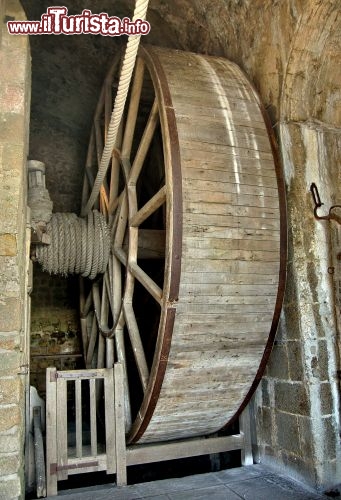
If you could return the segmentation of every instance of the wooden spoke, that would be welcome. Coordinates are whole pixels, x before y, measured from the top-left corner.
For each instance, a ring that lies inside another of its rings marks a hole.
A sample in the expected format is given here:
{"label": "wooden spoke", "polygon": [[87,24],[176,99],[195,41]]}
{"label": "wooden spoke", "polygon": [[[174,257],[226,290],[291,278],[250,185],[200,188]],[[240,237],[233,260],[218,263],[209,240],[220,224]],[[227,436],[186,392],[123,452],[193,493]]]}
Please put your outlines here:
{"label": "wooden spoke", "polygon": [[121,203],[118,209],[118,214],[117,225],[115,233],[114,242],[115,247],[121,247],[123,242],[127,226],[128,216],[128,200],[126,191],[124,191],[123,194]]}
{"label": "wooden spoke", "polygon": [[112,97],[112,86],[110,81],[106,81],[104,87],[105,98],[104,107],[104,130],[105,134],[104,136],[106,142],[107,137],[107,133],[111,117],[112,111],[112,104],[113,106]]}
{"label": "wooden spoke", "polygon": [[101,335],[99,335],[98,340],[98,345],[97,364],[97,368],[104,368],[105,364],[105,338]]}
{"label": "wooden spoke", "polygon": [[[117,196],[114,198],[109,202],[108,211],[109,215],[113,214],[117,207],[121,204],[124,194],[124,192],[123,192],[118,196]],[[111,195],[111,192],[110,193]]]}
{"label": "wooden spoke", "polygon": [[136,184],[138,178],[140,173],[147,154],[149,148],[154,135],[156,127],[159,121],[159,116],[158,103],[156,98],[155,98],[141,141],[133,163],[131,169],[129,180],[130,185]]}
{"label": "wooden spoke", "polygon": [[106,214],[108,211],[109,204],[108,195],[108,188],[106,184],[106,183],[100,187],[100,194],[101,206],[105,211]]}
{"label": "wooden spoke", "polygon": [[92,292],[90,291],[85,301],[82,309],[81,312],[82,317],[87,317],[93,302]]}
{"label": "wooden spoke", "polygon": [[129,334],[130,339],[134,354],[143,390],[145,392],[147,385],[149,376],[149,372],[146,361],[144,351],[142,344],[138,327],[133,309],[131,303],[124,303],[124,313]]}
{"label": "wooden spoke", "polygon": [[100,165],[101,158],[103,149],[103,139],[100,121],[97,119],[94,124],[95,128],[96,149],[97,159],[97,164]]}
{"label": "wooden spoke", "polygon": [[87,168],[85,172],[89,187],[92,189],[92,186],[93,188],[95,178],[93,173],[91,169],[89,168]]}
{"label": "wooden spoke", "polygon": [[122,264],[123,264],[126,268],[128,259],[127,255],[122,248],[114,248],[114,253],[117,258],[121,263]]}
{"label": "wooden spoke", "polygon": [[92,325],[90,337],[87,351],[86,356],[86,367],[91,369],[95,346],[97,341],[98,331],[97,322],[95,314],[93,314],[92,319]]}
{"label": "wooden spoke", "polygon": [[[109,216],[112,216],[121,199],[118,195],[119,183],[120,163],[120,159],[117,150],[113,152],[111,169],[110,182],[110,188],[109,203],[108,210]],[[121,146],[123,130],[123,123],[121,122],[118,132],[117,140],[116,144],[116,148],[119,148]]]}
{"label": "wooden spoke", "polygon": [[166,202],[166,186],[163,186],[136,214],[130,219],[130,226],[137,227],[143,222],[162,205]]}
{"label": "wooden spoke", "polygon": [[144,287],[154,298],[160,305],[162,301],[162,296],[163,296],[161,288],[135,263],[132,263],[128,266],[131,273]]}
{"label": "wooden spoke", "polygon": [[93,173],[91,176],[92,163],[93,159],[95,146],[95,136],[94,127],[92,127],[90,138],[85,166],[85,173],[83,185],[82,196],[82,208],[86,205],[94,180],[92,180],[92,186],[90,179],[94,179]]}

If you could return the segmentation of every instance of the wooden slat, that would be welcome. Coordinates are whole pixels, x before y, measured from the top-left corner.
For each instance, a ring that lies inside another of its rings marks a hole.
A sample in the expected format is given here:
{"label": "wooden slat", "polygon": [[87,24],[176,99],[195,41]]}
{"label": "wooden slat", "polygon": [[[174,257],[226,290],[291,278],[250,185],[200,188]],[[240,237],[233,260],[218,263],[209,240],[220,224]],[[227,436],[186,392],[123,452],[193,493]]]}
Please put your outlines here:
{"label": "wooden slat", "polygon": [[82,382],[80,378],[75,381],[75,404],[76,422],[75,420],[76,426],[76,457],[82,457],[82,449],[83,445],[82,434],[82,401],[81,384]]}
{"label": "wooden slat", "polygon": [[206,169],[221,171],[227,173],[233,174],[237,173],[242,174],[244,173],[253,175],[257,174],[275,178],[274,165],[273,158],[267,153],[261,153],[253,150],[241,149],[236,152],[234,148],[225,146],[209,145],[203,143],[199,145],[197,142],[191,142],[185,141],[181,148],[181,157],[182,161],[195,162],[199,165],[206,165]]}
{"label": "wooden slat", "polygon": [[240,218],[245,217],[249,219],[258,218],[262,218],[268,220],[275,220],[278,225],[279,209],[275,207],[270,208],[266,207],[235,206],[230,206],[223,203],[219,203],[209,202],[210,203],[184,202],[184,214],[192,214],[219,215],[239,217]]}
{"label": "wooden slat", "polygon": [[125,351],[124,338],[124,333],[122,328],[117,328],[115,332],[115,337],[117,357],[118,363],[122,364],[123,370],[124,397],[125,409],[125,427],[126,433],[131,427],[131,420],[132,422],[131,411],[129,393],[129,387],[127,371],[127,364]]}
{"label": "wooden slat", "polygon": [[[239,274],[267,274],[274,275],[278,274],[279,268],[278,262],[252,262],[228,260],[210,259],[205,262],[205,272],[217,272]],[[193,258],[183,263],[182,269],[186,272],[201,272],[203,267],[203,263],[202,259],[197,259]]]}
{"label": "wooden slat", "polygon": [[[272,285],[278,283],[278,276],[270,274],[271,275],[263,275],[250,273],[248,274],[239,274],[231,276],[229,273],[214,272],[208,273],[201,270],[197,271],[191,272],[182,272],[182,284],[189,284],[196,285],[212,283],[213,284],[255,284]],[[256,298],[252,299],[256,301]]]}
{"label": "wooden slat", "polygon": [[116,432],[115,436],[116,452],[116,480],[117,486],[123,486],[127,484],[127,469],[125,436],[124,395],[124,373],[122,364],[116,363],[114,367],[114,376],[115,398],[115,428]]}
{"label": "wooden slat", "polygon": [[194,224],[186,228],[186,236],[192,236],[196,235],[200,238],[205,234],[214,238],[223,238],[225,241],[231,239],[239,240],[242,239],[247,239],[255,241],[259,240],[271,242],[269,241],[280,242],[280,230],[273,230],[246,228],[233,228],[196,225]]}
{"label": "wooden slat", "polygon": [[90,422],[91,444],[91,455],[96,457],[98,452],[97,445],[97,418],[96,411],[97,407],[96,398],[96,379],[89,379],[89,391],[90,413]]}
{"label": "wooden slat", "polygon": [[[241,149],[269,152],[269,138],[264,134],[257,137],[251,134],[251,132],[248,128],[238,127],[233,130],[229,130],[230,123],[222,121],[216,123],[205,119],[205,123],[197,122],[193,125],[192,118],[183,116],[177,116],[177,126],[180,134],[188,141],[207,142],[211,142],[215,141],[216,144],[224,145],[234,147],[237,152]],[[232,111],[231,116],[231,121],[233,124],[233,117],[234,113]]]}
{"label": "wooden slat", "polygon": [[[67,440],[68,427],[67,408],[67,379],[57,379],[57,421],[58,425],[57,440],[58,460],[57,462],[58,466],[63,466],[67,465],[68,461],[68,456],[67,449],[68,445]],[[68,476],[67,470],[63,470],[57,472],[58,480],[66,480]]]}
{"label": "wooden slat", "polygon": [[[205,78],[203,74],[199,79],[191,80],[191,86],[190,83],[190,78],[183,74],[180,79],[176,75],[169,73],[169,81],[171,84],[173,89],[176,89],[177,95],[181,94],[181,89],[183,92],[184,86],[190,85],[190,89],[187,92],[189,96],[189,106],[192,102],[191,95],[200,96],[208,94],[212,96],[212,88],[216,82],[212,79],[211,75]],[[242,85],[237,85],[231,80],[226,79],[219,81],[219,88],[215,88],[214,95],[215,97],[219,96],[224,98],[229,101],[232,100],[231,107],[235,106],[235,101],[248,102],[246,103],[254,104],[254,97],[249,88],[245,90]],[[221,118],[224,108],[217,109],[216,114]],[[260,119],[259,115],[255,114],[256,118],[259,123],[259,127],[264,126]],[[214,100],[210,101],[215,104]]]}
{"label": "wooden slat", "polygon": [[[241,345],[245,342],[250,335],[254,333],[263,333],[268,331],[271,325],[271,320],[266,321],[257,324],[251,320],[249,323],[234,324],[233,328],[226,326],[226,321],[230,315],[226,315],[225,321],[222,314],[212,314],[210,318],[205,318],[205,323],[203,323],[204,317],[200,323],[200,318],[197,314],[189,318],[187,313],[182,319],[181,324],[179,319],[179,324],[183,330],[181,331],[195,332],[199,335],[202,334],[206,334],[210,332],[218,334],[221,334],[223,329],[227,330],[231,334],[238,335],[238,339]],[[192,319],[196,319],[197,323],[194,322],[190,323],[185,323]],[[216,320],[220,318],[220,322]],[[240,355],[242,355],[241,351]]]}
{"label": "wooden slat", "polygon": [[[238,152],[234,148],[228,145],[223,144],[219,144],[215,142],[199,142],[196,140],[191,140],[182,138],[180,147],[181,157],[185,154],[190,155],[193,151],[193,158],[199,157],[201,158],[206,157],[213,161],[218,158],[223,159],[237,157],[241,158],[241,163],[246,170],[248,164],[252,169],[252,164],[248,161],[252,159],[257,159],[267,162],[266,164],[274,166],[274,162],[270,147],[269,147],[267,151],[261,151],[249,148],[238,148]],[[226,165],[230,166],[233,165],[233,162]]]}
{"label": "wooden slat", "polygon": [[279,251],[266,251],[244,250],[229,250],[207,249],[194,249],[191,253],[195,258],[200,259],[211,259],[232,260],[268,262],[278,262],[279,255]]}
{"label": "wooden slat", "polygon": [[271,196],[246,194],[235,192],[224,192],[208,191],[203,188],[199,190],[194,186],[192,190],[189,189],[184,192],[184,198],[185,202],[208,203],[218,203],[231,204],[235,206],[261,207],[272,208],[278,208],[278,198]]}
{"label": "wooden slat", "polygon": [[183,222],[187,225],[191,226],[193,225],[207,227],[211,223],[213,227],[224,227],[245,229],[268,230],[279,231],[279,224],[277,219],[269,219],[260,217],[256,218],[243,217],[227,215],[200,214],[194,213],[187,213],[183,215]]}
{"label": "wooden slat", "polygon": [[269,286],[264,291],[264,285],[252,284],[240,284],[236,285],[222,284],[217,285],[215,284],[201,284],[200,287],[195,287],[191,284],[181,284],[181,298],[186,300],[187,297],[190,300],[195,297],[197,298],[201,296],[208,300],[211,296],[213,297],[212,302],[219,297],[223,297],[227,301],[229,297],[238,295],[242,297],[251,296],[261,296],[265,297],[277,295],[277,286]]}
{"label": "wooden slat", "polygon": [[[265,186],[258,186],[250,185],[246,182],[245,184],[236,181],[231,183],[225,181],[225,179],[213,181],[187,178],[185,183],[186,189],[190,190],[194,189],[195,190],[216,193],[231,193],[239,195],[254,195],[266,198],[275,198],[278,207],[277,187],[273,186],[271,187]],[[213,196],[209,193],[209,197]]]}
{"label": "wooden slat", "polygon": [[106,454],[107,459],[106,470],[108,474],[112,474],[116,472],[116,456],[115,437],[116,433],[115,426],[115,398],[114,375],[114,369],[112,368],[106,370],[106,375],[104,379],[104,390],[105,418]]}
{"label": "wooden slat", "polygon": [[260,313],[267,313],[274,304],[276,296],[274,293],[273,295],[266,296],[268,300],[262,299],[262,303],[259,301],[253,304],[255,296],[244,297],[240,298],[236,296],[236,300],[232,300],[232,297],[211,296],[208,300],[202,296],[185,299],[180,295],[181,299],[181,303],[178,307],[177,312],[179,313],[184,312],[194,314],[200,314],[205,308],[209,308],[209,314],[226,314],[231,315],[240,313],[241,308],[245,315]]}
{"label": "wooden slat", "polygon": [[209,249],[211,248],[219,250],[225,249],[233,251],[236,250],[273,252],[279,250],[280,246],[278,241],[268,240],[270,241],[254,239],[256,240],[241,238],[237,239],[223,238],[213,238],[215,237],[206,238],[204,233],[201,238],[200,236],[191,234],[192,235],[184,235],[183,240],[183,248],[188,249]]}
{"label": "wooden slat", "polygon": [[56,368],[47,368],[46,373],[46,448],[46,458],[47,486],[47,496],[53,496],[57,495],[57,474],[51,474],[51,464],[57,464],[57,387],[55,375],[56,375]]}
{"label": "wooden slat", "polygon": [[240,185],[265,186],[275,188],[276,186],[276,176],[272,168],[264,172],[260,164],[258,170],[256,164],[250,172],[246,172],[242,165],[233,165],[235,168],[231,171],[226,172],[226,164],[210,162],[207,158],[202,160],[184,159],[182,161],[182,170],[184,179],[195,179],[211,181],[216,181],[226,183],[236,183],[237,179]]}

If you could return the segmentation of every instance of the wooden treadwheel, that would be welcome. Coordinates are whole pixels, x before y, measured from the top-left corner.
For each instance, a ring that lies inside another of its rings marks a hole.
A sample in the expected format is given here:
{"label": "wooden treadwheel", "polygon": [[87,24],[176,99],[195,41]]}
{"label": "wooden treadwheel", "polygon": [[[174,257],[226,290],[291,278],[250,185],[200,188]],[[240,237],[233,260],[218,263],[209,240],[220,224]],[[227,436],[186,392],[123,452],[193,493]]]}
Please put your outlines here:
{"label": "wooden treadwheel", "polygon": [[[123,363],[125,375],[126,425],[129,442],[160,441],[198,436],[216,432],[238,414],[251,396],[261,376],[271,348],[277,325],[284,291],[286,246],[285,199],[283,181],[277,164],[274,142],[256,93],[238,67],[224,59],[147,46],[140,48],[127,108],[109,170],[101,189],[98,205],[110,224],[112,237],[111,255],[106,273],[93,282],[81,281],[81,320],[86,366],[110,366],[117,360]],[[83,207],[87,202],[102,152],[112,108],[112,94],[117,84],[117,59],[106,78],[96,112],[89,146],[83,192]]]}

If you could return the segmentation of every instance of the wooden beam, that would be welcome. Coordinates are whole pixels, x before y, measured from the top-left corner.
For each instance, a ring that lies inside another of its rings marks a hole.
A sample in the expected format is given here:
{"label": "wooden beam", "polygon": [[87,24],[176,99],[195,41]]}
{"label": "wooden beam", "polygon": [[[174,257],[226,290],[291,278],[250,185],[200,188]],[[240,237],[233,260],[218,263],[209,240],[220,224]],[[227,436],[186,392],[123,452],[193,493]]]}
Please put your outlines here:
{"label": "wooden beam", "polygon": [[163,461],[207,454],[225,452],[240,449],[244,447],[244,438],[242,434],[224,437],[204,438],[184,440],[170,443],[154,444],[129,446],[127,449],[127,466]]}

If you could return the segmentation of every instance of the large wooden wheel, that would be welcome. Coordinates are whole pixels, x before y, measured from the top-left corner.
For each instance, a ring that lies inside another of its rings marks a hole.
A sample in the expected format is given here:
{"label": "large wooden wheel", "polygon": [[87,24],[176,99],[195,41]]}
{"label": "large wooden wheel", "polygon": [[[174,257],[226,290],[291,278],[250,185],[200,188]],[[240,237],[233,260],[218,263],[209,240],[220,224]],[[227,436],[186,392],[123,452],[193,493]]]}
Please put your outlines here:
{"label": "large wooden wheel", "polygon": [[[272,136],[255,91],[238,67],[225,59],[151,47],[141,47],[139,53],[129,100],[109,172],[101,188],[98,206],[107,217],[112,236],[111,257],[105,274],[92,281],[81,282],[81,318],[84,349],[87,366],[111,366],[116,359],[124,364],[126,401],[126,424],[129,442],[161,441],[209,434],[219,430],[235,417],[251,396],[262,374],[276,331],[284,291],[286,240],[284,189]],[[117,84],[117,59],[106,78],[96,112],[89,148],[83,192],[83,206],[87,201],[102,152],[112,108],[112,96]]]}

